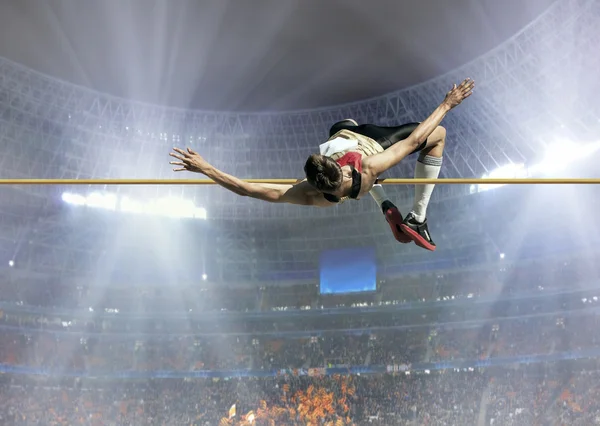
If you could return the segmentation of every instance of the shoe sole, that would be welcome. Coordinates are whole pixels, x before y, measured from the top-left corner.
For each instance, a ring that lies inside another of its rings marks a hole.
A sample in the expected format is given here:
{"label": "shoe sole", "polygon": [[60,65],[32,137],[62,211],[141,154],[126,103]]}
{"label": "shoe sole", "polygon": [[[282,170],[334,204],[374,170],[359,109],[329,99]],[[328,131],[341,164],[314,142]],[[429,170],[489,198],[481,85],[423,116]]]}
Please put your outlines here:
{"label": "shoe sole", "polygon": [[403,233],[411,239],[418,246],[427,250],[432,251],[436,251],[436,246],[429,243],[422,237],[416,232],[408,226],[403,223],[400,227]]}
{"label": "shoe sole", "polygon": [[401,213],[396,209],[388,209],[385,214],[385,218],[389,225],[396,240],[401,243],[406,244],[412,242],[412,238],[404,233],[401,228],[403,220]]}

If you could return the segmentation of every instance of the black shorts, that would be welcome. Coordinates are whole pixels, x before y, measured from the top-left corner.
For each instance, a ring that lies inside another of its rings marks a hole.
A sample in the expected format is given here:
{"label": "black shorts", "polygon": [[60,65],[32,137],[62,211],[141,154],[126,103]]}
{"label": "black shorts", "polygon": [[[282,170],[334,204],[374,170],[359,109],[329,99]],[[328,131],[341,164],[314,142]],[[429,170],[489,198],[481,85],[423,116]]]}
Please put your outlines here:
{"label": "black shorts", "polygon": [[[355,125],[351,120],[344,120],[334,124],[330,129],[330,137],[332,136],[341,130],[346,129],[351,131],[368,137],[376,141],[382,146],[384,150],[398,142],[405,139],[415,130],[419,123],[408,123],[393,127],[388,127],[378,126],[371,124]],[[416,149],[412,152],[417,152],[423,149],[426,145],[426,140]]]}

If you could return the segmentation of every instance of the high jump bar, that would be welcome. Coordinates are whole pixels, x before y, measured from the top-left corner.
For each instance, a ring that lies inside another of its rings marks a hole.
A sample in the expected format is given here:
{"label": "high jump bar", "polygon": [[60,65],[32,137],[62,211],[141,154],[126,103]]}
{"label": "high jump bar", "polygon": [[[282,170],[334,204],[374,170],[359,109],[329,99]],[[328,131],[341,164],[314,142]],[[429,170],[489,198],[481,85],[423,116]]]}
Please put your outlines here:
{"label": "high jump bar", "polygon": [[[398,178],[386,178],[378,180],[380,184],[388,185],[444,184],[459,185],[543,185],[593,185],[600,184],[600,178],[522,178],[518,179],[456,178],[430,179]],[[0,185],[217,185],[215,181],[208,179],[0,179]],[[240,179],[245,182],[252,183],[275,184],[292,185],[302,181],[298,179]]]}

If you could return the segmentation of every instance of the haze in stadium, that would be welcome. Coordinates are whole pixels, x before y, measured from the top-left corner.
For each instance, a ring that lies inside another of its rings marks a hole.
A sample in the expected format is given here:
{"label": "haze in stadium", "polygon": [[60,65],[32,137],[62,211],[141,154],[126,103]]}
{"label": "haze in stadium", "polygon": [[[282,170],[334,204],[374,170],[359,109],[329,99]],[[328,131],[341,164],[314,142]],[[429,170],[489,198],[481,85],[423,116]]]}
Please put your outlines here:
{"label": "haze in stadium", "polygon": [[[0,424],[13,425],[540,425],[591,425],[600,422],[599,356],[600,240],[600,188],[596,185],[481,185],[437,185],[426,212],[430,231],[438,247],[433,252],[395,240],[377,204],[367,198],[324,209],[258,201],[215,186],[0,185]],[[219,169],[246,179],[302,179],[305,159],[328,139],[331,125],[346,118],[387,127],[426,119],[453,85],[468,76],[477,82],[475,93],[443,119],[447,133],[440,178],[597,178],[600,143],[600,54],[600,1],[566,0],[422,2],[296,1],[257,0],[252,2],[135,0],[73,2],[23,0],[0,3],[0,179],[176,179],[167,155],[173,146],[190,147]],[[387,185],[387,196],[406,215],[413,205],[414,185]],[[386,177],[413,178],[417,158],[411,156],[387,173]]]}

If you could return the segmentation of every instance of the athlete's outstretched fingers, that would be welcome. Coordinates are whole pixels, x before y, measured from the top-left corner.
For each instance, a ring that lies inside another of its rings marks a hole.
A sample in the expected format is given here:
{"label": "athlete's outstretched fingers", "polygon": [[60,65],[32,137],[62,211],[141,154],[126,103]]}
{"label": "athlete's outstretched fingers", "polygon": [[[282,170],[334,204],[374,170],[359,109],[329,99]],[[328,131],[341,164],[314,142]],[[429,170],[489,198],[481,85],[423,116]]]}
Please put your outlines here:
{"label": "athlete's outstretched fingers", "polygon": [[179,160],[184,161],[185,161],[185,158],[183,156],[172,153],[169,153],[170,156]]}
{"label": "athlete's outstretched fingers", "polygon": [[469,78],[466,78],[461,84],[461,89],[464,89],[470,87],[474,84],[474,81]]}
{"label": "athlete's outstretched fingers", "polygon": [[461,88],[461,93],[463,100],[469,97],[472,93],[472,91],[474,87],[474,81],[469,78],[464,81],[461,85],[460,90]]}
{"label": "athlete's outstretched fingers", "polygon": [[187,152],[179,148],[175,147],[174,146],[173,150],[178,153],[184,156],[184,157],[188,157],[190,155]]}

